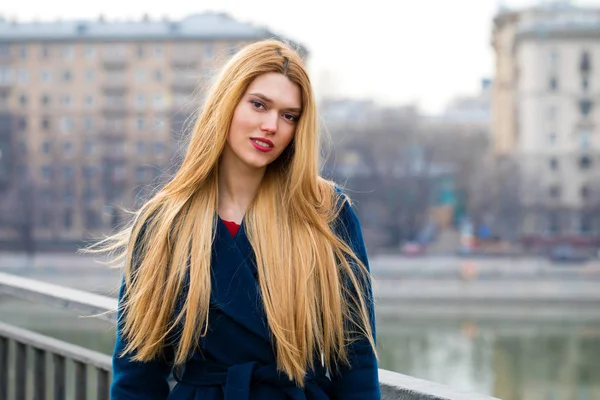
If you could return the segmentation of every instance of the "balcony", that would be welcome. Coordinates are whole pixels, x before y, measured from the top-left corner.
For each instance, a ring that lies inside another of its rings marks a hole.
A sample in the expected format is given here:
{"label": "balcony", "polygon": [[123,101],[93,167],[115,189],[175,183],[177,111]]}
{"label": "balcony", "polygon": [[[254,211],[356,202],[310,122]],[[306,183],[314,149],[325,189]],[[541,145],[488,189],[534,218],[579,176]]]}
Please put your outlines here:
{"label": "balcony", "polygon": [[118,50],[120,51],[105,51],[102,55],[102,61],[104,68],[108,69],[119,68],[123,68],[126,66],[128,59],[127,55],[124,51]]}
{"label": "balcony", "polygon": [[121,93],[127,91],[128,83],[126,77],[122,74],[118,75],[107,75],[104,80],[102,86],[105,92],[115,93],[116,92]]}
{"label": "balcony", "polygon": [[[109,399],[110,378],[112,365],[110,356],[103,354],[0,322],[0,399],[7,399],[11,389],[18,400],[27,398],[28,374],[32,372],[33,378],[32,387],[36,399],[44,399],[48,387],[47,366],[50,365],[50,372],[53,382],[54,399],[64,399],[68,393],[74,392],[76,399],[86,400],[91,389],[95,389],[95,398],[101,400]],[[69,310],[82,315],[95,315],[114,324],[117,320],[114,311],[117,307],[117,299],[7,274],[0,272],[0,293],[30,301]],[[399,399],[406,400],[498,400],[491,397],[455,390],[446,386],[381,369],[379,375],[383,400]],[[65,362],[73,362],[75,366],[74,387],[68,387],[66,376]],[[90,382],[90,370],[94,372],[95,380]],[[26,357],[28,350],[33,352],[33,359]],[[51,363],[46,363],[47,357]]]}
{"label": "balcony", "polygon": [[175,51],[172,55],[171,64],[174,68],[195,66],[199,64],[200,60],[200,56],[198,55],[196,51]]}
{"label": "balcony", "polygon": [[124,100],[113,100],[107,99],[101,107],[103,114],[107,115],[115,115],[122,116],[127,114],[127,110],[128,106],[127,102]]}
{"label": "balcony", "polygon": [[186,93],[191,93],[198,87],[200,82],[199,76],[200,75],[192,71],[187,70],[185,71],[174,71],[173,76],[171,83],[171,87],[173,91],[182,91]]}

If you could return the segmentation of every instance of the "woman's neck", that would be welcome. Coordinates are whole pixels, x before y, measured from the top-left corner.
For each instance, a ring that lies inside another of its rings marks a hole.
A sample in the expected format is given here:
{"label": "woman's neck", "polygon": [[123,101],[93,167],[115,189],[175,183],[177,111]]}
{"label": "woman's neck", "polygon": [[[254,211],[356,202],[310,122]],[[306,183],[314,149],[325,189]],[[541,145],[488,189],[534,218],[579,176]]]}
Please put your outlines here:
{"label": "woman's neck", "polygon": [[222,219],[240,224],[245,214],[248,207],[256,196],[267,168],[257,169],[250,168],[237,159],[231,160],[234,157],[227,157],[224,155],[219,162],[218,183],[218,214]]}

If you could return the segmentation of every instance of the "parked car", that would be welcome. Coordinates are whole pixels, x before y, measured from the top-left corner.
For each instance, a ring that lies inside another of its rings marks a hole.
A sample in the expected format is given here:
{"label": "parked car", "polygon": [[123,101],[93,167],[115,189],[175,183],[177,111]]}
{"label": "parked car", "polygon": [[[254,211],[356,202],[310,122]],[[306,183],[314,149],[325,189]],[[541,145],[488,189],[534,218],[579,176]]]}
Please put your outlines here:
{"label": "parked car", "polygon": [[549,257],[553,262],[572,263],[582,263],[588,261],[591,257],[586,253],[577,249],[571,245],[567,244],[564,244],[553,247],[550,251]]}
{"label": "parked car", "polygon": [[411,257],[423,255],[425,252],[425,248],[426,247],[421,244],[414,242],[407,242],[402,245],[401,251],[404,256]]}

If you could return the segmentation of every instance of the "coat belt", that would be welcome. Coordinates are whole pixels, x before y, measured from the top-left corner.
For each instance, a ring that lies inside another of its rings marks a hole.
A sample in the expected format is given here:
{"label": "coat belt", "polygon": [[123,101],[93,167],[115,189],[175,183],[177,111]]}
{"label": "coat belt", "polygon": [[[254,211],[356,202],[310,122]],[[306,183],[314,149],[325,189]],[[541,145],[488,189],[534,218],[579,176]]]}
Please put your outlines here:
{"label": "coat belt", "polygon": [[[248,400],[250,396],[251,383],[265,383],[278,387],[292,398],[297,398],[301,389],[292,381],[278,372],[275,365],[261,365],[256,362],[250,362],[237,364],[227,367],[214,363],[206,361],[199,362],[189,361],[185,366],[185,370],[180,378],[175,372],[174,376],[177,382],[195,386],[215,386],[219,385],[224,386],[224,400]],[[305,383],[307,385],[315,385],[316,381],[312,379],[308,379]]]}

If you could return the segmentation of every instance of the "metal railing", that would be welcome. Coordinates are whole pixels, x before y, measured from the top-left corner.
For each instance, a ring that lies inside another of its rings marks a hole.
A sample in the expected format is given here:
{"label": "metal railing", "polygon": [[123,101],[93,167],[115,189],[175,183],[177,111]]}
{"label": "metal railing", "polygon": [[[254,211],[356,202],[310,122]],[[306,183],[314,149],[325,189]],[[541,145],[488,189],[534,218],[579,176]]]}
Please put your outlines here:
{"label": "metal railing", "polygon": [[[27,372],[33,370],[33,384],[29,385],[34,394],[33,399],[46,399],[49,392],[47,365],[50,364],[50,373],[53,383],[52,391],[54,399],[65,399],[68,391],[66,376],[66,363],[74,364],[74,386],[75,399],[80,400],[90,398],[101,400],[109,399],[111,360],[109,356],[0,322],[0,400],[8,400],[9,388],[12,388],[13,399],[26,400],[28,383]],[[116,317],[117,299],[3,273],[0,273],[0,293],[35,302],[70,310],[85,315],[95,315],[116,324]],[[491,397],[457,390],[446,386],[385,370],[380,369],[379,374],[383,400],[399,399],[404,400],[495,400]],[[29,363],[28,353],[33,354],[33,362]],[[95,386],[90,385],[95,379]]]}

